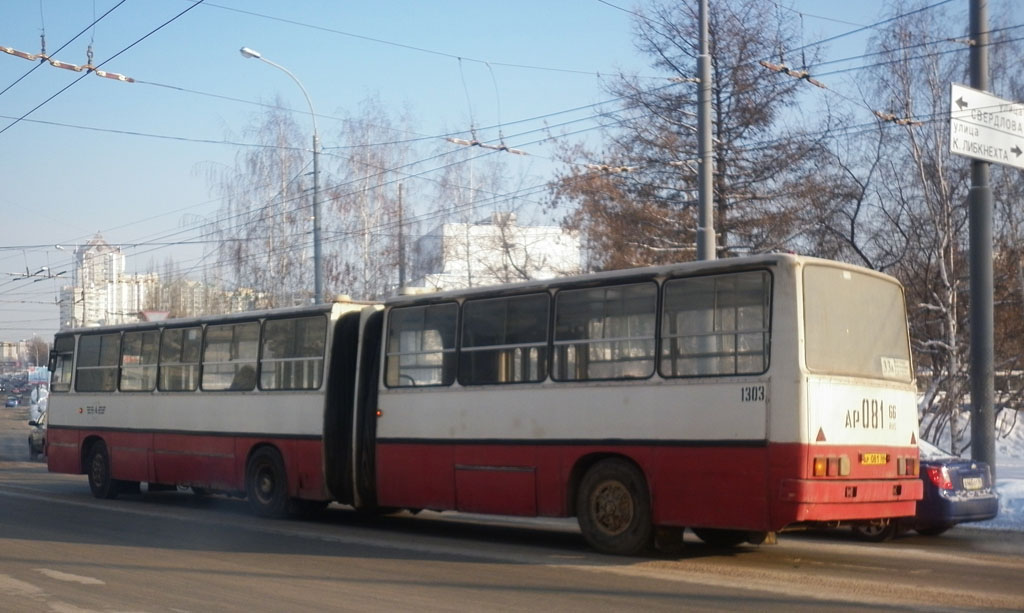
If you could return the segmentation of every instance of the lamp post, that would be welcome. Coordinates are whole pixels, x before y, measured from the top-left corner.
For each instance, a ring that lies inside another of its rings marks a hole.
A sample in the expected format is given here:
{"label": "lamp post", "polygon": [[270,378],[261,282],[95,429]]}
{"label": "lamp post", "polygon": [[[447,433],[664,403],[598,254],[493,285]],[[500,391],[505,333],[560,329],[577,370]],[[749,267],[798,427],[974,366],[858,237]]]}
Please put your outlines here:
{"label": "lamp post", "polygon": [[243,46],[240,50],[241,55],[246,58],[255,58],[284,72],[296,83],[302,92],[309,106],[313,127],[313,229],[314,251],[314,303],[319,303],[323,296],[321,234],[320,227],[319,176],[319,153],[320,147],[314,108],[311,100],[306,90],[299,79],[285,67],[263,57],[259,52]]}

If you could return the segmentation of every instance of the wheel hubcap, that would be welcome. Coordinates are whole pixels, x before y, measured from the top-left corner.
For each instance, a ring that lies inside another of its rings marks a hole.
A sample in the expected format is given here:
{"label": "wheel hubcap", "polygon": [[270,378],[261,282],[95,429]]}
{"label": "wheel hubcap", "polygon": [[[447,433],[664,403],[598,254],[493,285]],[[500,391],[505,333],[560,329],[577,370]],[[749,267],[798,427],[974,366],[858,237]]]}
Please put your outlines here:
{"label": "wheel hubcap", "polygon": [[104,469],[103,460],[99,455],[93,457],[91,475],[94,483],[99,484],[103,482],[105,473]]}
{"label": "wheel hubcap", "polygon": [[618,481],[608,481],[601,484],[595,489],[591,499],[591,508],[598,527],[604,532],[610,535],[616,535],[625,531],[631,523],[634,515],[633,499],[626,487]]}
{"label": "wheel hubcap", "polygon": [[261,470],[257,480],[257,487],[259,496],[265,500],[271,497],[275,487],[275,484],[273,476],[268,470]]}

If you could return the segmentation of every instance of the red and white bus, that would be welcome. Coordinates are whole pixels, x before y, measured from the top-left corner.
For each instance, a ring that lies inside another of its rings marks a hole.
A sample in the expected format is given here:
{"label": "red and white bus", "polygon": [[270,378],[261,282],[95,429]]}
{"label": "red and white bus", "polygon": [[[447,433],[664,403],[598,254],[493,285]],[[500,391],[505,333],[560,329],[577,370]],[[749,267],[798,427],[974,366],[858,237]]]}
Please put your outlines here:
{"label": "red and white bus", "polygon": [[780,530],[808,525],[871,522],[912,515],[922,492],[918,469],[916,396],[903,291],[892,277],[847,264],[790,255],[765,255],[610,272],[561,279],[398,297],[379,304],[346,303],[62,332],[54,340],[48,442],[50,471],[87,474],[94,495],[110,498],[143,482],[246,496],[257,513],[273,516],[334,501],[362,509],[433,509],[526,516],[576,516],[585,539],[600,551],[629,554],[679,538],[685,526],[709,543],[759,542]]}

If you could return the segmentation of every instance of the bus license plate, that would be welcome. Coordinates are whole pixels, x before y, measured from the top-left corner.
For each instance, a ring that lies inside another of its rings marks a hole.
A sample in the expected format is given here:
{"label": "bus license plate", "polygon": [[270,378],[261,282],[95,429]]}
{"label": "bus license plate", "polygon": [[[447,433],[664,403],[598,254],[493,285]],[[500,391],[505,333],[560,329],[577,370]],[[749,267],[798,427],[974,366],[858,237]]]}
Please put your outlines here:
{"label": "bus license plate", "polygon": [[983,482],[982,478],[978,477],[966,477],[962,479],[963,487],[968,490],[977,490],[983,488]]}
{"label": "bus license plate", "polygon": [[883,465],[887,463],[888,455],[884,453],[865,453],[861,455],[861,465]]}

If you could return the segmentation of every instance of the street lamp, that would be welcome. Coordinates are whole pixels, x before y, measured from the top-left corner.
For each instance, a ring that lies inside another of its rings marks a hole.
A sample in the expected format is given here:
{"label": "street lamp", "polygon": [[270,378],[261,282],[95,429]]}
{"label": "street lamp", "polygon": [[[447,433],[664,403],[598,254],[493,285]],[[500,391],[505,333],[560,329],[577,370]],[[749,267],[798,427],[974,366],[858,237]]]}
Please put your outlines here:
{"label": "street lamp", "polygon": [[323,292],[322,267],[322,255],[320,221],[319,180],[319,156],[320,146],[316,122],[316,116],[311,99],[301,82],[294,74],[285,67],[263,57],[259,52],[243,46],[239,51],[243,57],[257,59],[285,72],[299,87],[305,97],[310,110],[313,126],[313,227],[314,249],[314,302],[318,303],[322,300]]}

